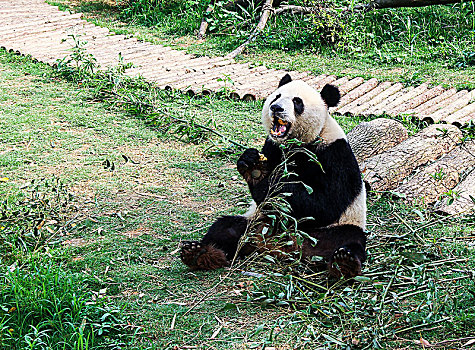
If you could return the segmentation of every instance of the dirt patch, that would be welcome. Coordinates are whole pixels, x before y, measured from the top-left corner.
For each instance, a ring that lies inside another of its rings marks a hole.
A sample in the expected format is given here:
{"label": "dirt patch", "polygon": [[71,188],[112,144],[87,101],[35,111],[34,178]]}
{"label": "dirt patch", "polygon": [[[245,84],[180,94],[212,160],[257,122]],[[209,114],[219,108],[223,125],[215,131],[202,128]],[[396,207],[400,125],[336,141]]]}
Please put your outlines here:
{"label": "dirt patch", "polygon": [[140,226],[138,228],[134,230],[131,230],[121,233],[125,236],[129,238],[136,238],[141,236],[145,234],[150,234],[152,233],[152,229],[150,227],[146,227]]}
{"label": "dirt patch", "polygon": [[95,242],[95,240],[86,240],[82,238],[73,238],[63,241],[62,244],[63,246],[74,247],[81,247]]}
{"label": "dirt patch", "polygon": [[127,0],[98,0],[94,1],[86,0],[65,0],[61,2],[75,7],[79,6],[83,4],[95,4],[93,3],[100,4],[104,4],[109,6],[114,7],[124,6],[127,2]]}

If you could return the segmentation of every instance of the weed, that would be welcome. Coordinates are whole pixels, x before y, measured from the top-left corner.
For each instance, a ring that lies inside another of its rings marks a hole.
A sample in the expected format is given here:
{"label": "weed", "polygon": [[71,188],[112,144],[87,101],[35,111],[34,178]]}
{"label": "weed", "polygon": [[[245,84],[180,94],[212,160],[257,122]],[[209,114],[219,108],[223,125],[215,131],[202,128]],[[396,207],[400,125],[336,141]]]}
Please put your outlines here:
{"label": "weed", "polygon": [[30,254],[34,255],[37,251],[46,249],[48,252],[48,244],[69,231],[75,225],[74,220],[76,208],[72,201],[72,196],[58,178],[33,180],[22,188],[22,192],[3,195],[0,211],[0,249],[3,264],[11,264],[22,260]]}

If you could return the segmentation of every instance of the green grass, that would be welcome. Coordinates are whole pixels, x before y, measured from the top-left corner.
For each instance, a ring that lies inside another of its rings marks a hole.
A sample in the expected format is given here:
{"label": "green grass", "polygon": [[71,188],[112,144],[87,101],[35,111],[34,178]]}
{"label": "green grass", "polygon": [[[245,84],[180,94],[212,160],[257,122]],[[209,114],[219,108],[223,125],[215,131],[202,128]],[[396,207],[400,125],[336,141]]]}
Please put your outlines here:
{"label": "green grass", "polygon": [[[433,85],[442,84],[446,87],[474,88],[475,74],[475,27],[474,2],[468,1],[460,4],[409,9],[389,9],[340,17],[334,14],[329,17],[286,15],[272,17],[262,35],[239,59],[256,64],[264,64],[269,67],[312,72],[317,75],[322,73],[370,78],[375,77],[381,80],[399,81],[412,86],[426,81]],[[195,35],[207,2],[203,1],[164,1],[155,6],[150,0],[135,1],[124,7],[106,6],[97,1],[81,2],[76,9],[86,14],[93,22],[110,28],[118,33],[132,34],[149,41],[159,43],[200,55],[222,56],[230,52],[244,41],[257,22],[259,10],[250,8],[229,13],[219,8],[210,17],[210,32],[205,41],[198,41]],[[347,6],[350,1],[335,1],[337,6]],[[64,6],[70,3],[66,0],[53,2]]]}
{"label": "green grass", "polygon": [[[310,349],[373,348],[411,348],[422,338],[434,344],[449,340],[448,346],[460,348],[475,331],[473,218],[445,218],[432,215],[428,206],[407,206],[384,196],[372,196],[369,201],[369,260],[365,267],[365,277],[351,285],[329,284],[324,273],[311,274],[302,267],[286,266],[258,261],[241,263],[234,269],[209,272],[189,272],[179,260],[177,248],[180,239],[199,239],[218,215],[244,213],[250,199],[246,185],[240,179],[233,165],[236,155],[221,152],[230,145],[228,140],[206,132],[201,138],[189,138],[189,133],[180,134],[170,116],[213,126],[222,134],[245,145],[260,145],[265,136],[258,120],[262,104],[231,101],[213,96],[192,98],[175,92],[159,91],[145,84],[121,85],[117,91],[159,106],[155,112],[140,110],[140,104],[117,102],[103,91],[99,94],[107,101],[98,103],[95,87],[76,77],[70,81],[63,80],[49,67],[0,50],[0,128],[0,144],[7,145],[0,153],[1,174],[0,195],[12,205],[31,197],[29,182],[60,177],[65,191],[73,196],[67,210],[56,212],[45,207],[40,213],[47,221],[57,215],[55,224],[49,223],[52,233],[43,226],[34,237],[28,237],[27,249],[11,248],[17,241],[0,230],[2,252],[13,252],[0,265],[8,282],[0,291],[6,298],[3,319],[9,322],[3,332],[22,328],[15,339],[26,342],[25,334],[40,340],[52,337],[67,338],[71,345],[79,339],[77,321],[87,316],[97,332],[95,349],[102,347],[99,331],[104,310],[123,310],[118,322],[104,317],[108,327],[117,326],[117,330],[101,339],[106,343],[129,342],[121,348],[136,349],[171,349],[189,347],[204,349],[261,349],[265,347]],[[91,300],[93,294],[105,289],[108,297],[97,309],[84,306],[78,313],[71,312],[62,302],[72,305],[72,291],[81,300]],[[359,118],[337,117],[347,132],[359,122]],[[10,318],[13,303],[23,304],[23,318]],[[21,231],[22,224],[9,226],[20,238],[27,237],[28,230]],[[67,322],[62,319],[47,304],[67,311]],[[32,328],[47,323],[49,327],[44,336]],[[41,311],[41,318],[31,320],[26,316]],[[13,263],[18,267],[13,274],[6,271]],[[38,191],[46,194],[49,187],[42,186]],[[39,296],[42,285],[50,286]],[[252,277],[242,271],[258,273]],[[60,293],[65,300],[57,300]]]}
{"label": "green grass", "polygon": [[125,321],[121,315],[121,310],[108,301],[104,292],[94,294],[91,290],[87,290],[85,278],[71,273],[48,262],[41,262],[22,269],[1,267],[0,278],[2,285],[0,289],[0,347],[4,349],[78,349],[109,348],[125,344],[117,337],[113,336],[119,331],[118,324]]}

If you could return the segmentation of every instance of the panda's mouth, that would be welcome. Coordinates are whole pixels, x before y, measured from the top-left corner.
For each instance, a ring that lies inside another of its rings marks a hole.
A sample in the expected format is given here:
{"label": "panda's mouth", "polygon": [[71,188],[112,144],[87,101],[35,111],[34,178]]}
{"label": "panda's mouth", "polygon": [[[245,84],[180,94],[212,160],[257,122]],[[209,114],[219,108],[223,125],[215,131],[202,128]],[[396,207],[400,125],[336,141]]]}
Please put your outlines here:
{"label": "panda's mouth", "polygon": [[274,119],[272,127],[270,131],[270,132],[273,137],[280,138],[284,138],[289,132],[291,127],[291,123],[283,120],[277,117],[274,117]]}

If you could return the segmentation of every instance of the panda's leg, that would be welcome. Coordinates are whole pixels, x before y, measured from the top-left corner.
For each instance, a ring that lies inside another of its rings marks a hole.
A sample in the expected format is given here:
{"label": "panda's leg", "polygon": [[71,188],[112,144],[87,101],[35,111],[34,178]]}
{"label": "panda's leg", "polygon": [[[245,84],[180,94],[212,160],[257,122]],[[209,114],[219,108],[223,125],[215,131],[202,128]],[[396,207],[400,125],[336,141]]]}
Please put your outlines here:
{"label": "panda's leg", "polygon": [[242,216],[225,216],[217,219],[200,242],[194,241],[186,241],[182,242],[180,257],[184,264],[188,266],[191,270],[212,270],[223,267],[229,266],[229,262],[234,256],[238,247],[240,237],[245,233],[248,222],[246,218]]}
{"label": "panda's leg", "polygon": [[360,227],[352,225],[341,225],[332,227],[315,229],[308,231],[311,236],[317,239],[317,244],[315,245],[309,240],[304,240],[303,251],[303,256],[322,256],[327,260],[327,264],[330,275],[337,277],[351,278],[361,274],[362,265],[366,259],[366,254],[365,250],[366,244],[366,236],[364,232]]}

